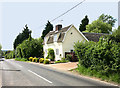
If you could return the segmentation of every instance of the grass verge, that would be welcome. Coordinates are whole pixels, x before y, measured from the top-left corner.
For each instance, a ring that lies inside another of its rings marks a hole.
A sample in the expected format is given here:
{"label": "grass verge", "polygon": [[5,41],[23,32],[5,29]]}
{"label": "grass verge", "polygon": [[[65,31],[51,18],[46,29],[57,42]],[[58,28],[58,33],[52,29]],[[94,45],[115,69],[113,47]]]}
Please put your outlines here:
{"label": "grass verge", "polygon": [[15,58],[16,61],[25,61],[23,62],[29,61],[25,58]]}
{"label": "grass verge", "polygon": [[112,73],[105,75],[101,74],[98,72],[94,70],[92,70],[88,68],[82,67],[84,66],[79,66],[79,68],[73,69],[70,71],[74,72],[74,71],[80,74],[81,75],[92,77],[98,78],[103,81],[110,82],[120,85],[120,73],[116,73],[110,74]]}

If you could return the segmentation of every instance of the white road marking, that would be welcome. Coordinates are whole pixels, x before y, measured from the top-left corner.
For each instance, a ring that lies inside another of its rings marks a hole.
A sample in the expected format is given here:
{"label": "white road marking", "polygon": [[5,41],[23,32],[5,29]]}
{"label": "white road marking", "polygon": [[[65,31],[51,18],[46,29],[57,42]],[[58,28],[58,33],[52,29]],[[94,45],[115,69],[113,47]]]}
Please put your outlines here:
{"label": "white road marking", "polygon": [[41,76],[30,70],[27,70],[37,76],[50,83],[52,83],[52,82]]}

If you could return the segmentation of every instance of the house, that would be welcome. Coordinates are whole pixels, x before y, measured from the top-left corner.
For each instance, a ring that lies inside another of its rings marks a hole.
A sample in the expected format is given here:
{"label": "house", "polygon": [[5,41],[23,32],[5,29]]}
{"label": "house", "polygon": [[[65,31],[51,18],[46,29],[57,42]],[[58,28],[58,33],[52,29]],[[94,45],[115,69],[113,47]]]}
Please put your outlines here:
{"label": "house", "polygon": [[55,54],[55,60],[60,60],[63,56],[64,58],[66,54],[64,53],[69,52],[70,52],[74,50],[74,43],[80,41],[78,42],[84,41],[82,42],[86,41],[90,41],[88,40],[92,41],[96,41],[95,42],[99,41],[99,37],[104,34],[100,33],[101,34],[96,33],[83,33],[77,30],[74,25],[70,25],[66,27],[62,28],[62,26],[63,25],[59,24],[55,26],[57,27],[56,28],[55,31],[51,31],[45,36],[43,46],[44,54],[44,58],[46,58],[47,57],[48,49],[51,48],[54,50]]}

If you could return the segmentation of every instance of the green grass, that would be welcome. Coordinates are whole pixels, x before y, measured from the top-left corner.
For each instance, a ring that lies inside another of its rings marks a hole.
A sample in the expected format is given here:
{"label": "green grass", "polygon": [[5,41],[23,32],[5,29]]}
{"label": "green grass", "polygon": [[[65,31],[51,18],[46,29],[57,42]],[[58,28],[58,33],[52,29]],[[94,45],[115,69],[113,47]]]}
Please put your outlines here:
{"label": "green grass", "polygon": [[104,73],[104,75],[99,72],[98,72],[94,70],[88,69],[90,68],[86,68],[83,66],[79,66],[79,67],[75,69],[78,73],[79,71],[79,74],[87,76],[99,78],[103,81],[114,82],[119,84],[120,82],[120,73],[114,73],[112,74],[110,73],[106,75]]}
{"label": "green grass", "polygon": [[25,58],[15,58],[16,61],[26,61],[24,62],[29,61]]}

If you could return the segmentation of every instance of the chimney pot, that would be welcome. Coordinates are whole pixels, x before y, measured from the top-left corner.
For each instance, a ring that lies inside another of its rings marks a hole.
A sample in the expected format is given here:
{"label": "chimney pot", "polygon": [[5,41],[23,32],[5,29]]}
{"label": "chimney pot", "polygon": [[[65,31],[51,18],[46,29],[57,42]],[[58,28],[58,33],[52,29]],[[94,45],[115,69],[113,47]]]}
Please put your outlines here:
{"label": "chimney pot", "polygon": [[62,26],[63,25],[60,24],[56,25],[56,30],[54,31],[58,31],[61,30]]}

